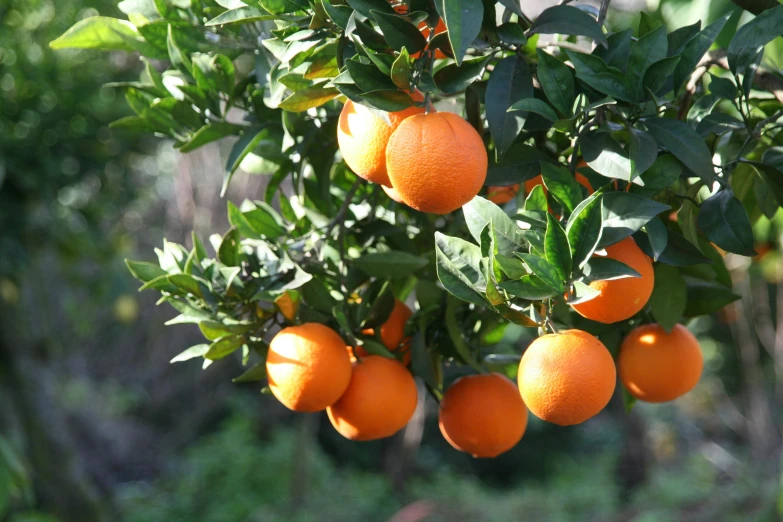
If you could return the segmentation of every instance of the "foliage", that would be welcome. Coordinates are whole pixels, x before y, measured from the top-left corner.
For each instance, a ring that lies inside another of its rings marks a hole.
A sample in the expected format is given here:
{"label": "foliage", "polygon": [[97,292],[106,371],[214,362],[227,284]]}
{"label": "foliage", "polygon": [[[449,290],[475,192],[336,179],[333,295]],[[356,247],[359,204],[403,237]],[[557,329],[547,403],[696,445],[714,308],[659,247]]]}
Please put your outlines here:
{"label": "foliage", "polygon": [[[205,366],[238,350],[249,368],[242,380],[262,379],[266,332],[285,321],[274,304],[284,294],[300,304],[295,321],[320,321],[339,329],[349,343],[389,357],[379,340],[360,333],[386,319],[394,299],[414,294],[419,307],[408,325],[413,338],[413,369],[437,396],[443,388],[443,361],[454,361],[480,370],[507,323],[539,328],[578,327],[597,334],[614,350],[623,331],[649,318],[647,309],[624,323],[608,327],[585,321],[563,305],[593,298],[590,281],[637,276],[629,267],[591,256],[630,235],[657,262],[656,287],[686,289],[673,306],[669,292],[657,290],[648,308],[666,325],[717,310],[736,299],[718,249],[742,255],[754,255],[752,224],[763,215],[774,216],[783,202],[780,122],[783,96],[776,74],[760,67],[766,45],[783,33],[783,5],[767,10],[740,28],[725,50],[709,50],[728,21],[727,15],[702,28],[700,23],[669,32],[643,16],[636,31],[611,32],[591,9],[558,4],[530,23],[514,1],[411,1],[404,16],[383,0],[294,0],[226,1],[141,0],[121,2],[129,21],[103,17],[84,19],[52,43],[51,47],[132,50],[149,57],[140,81],[121,84],[136,115],[116,121],[114,127],[150,132],[173,139],[178,150],[189,151],[226,136],[237,137],[223,172],[224,190],[239,167],[270,176],[262,199],[227,205],[231,230],[211,237],[214,259],[196,236],[190,248],[166,242],[155,263],[127,262],[132,274],[182,313],[173,323],[198,323],[208,342],[188,349],[173,361],[203,357]],[[412,90],[424,92],[426,108],[432,100],[452,101],[483,136],[491,157],[485,185],[508,186],[542,175],[545,188],[501,208],[479,196],[448,217],[421,214],[391,201],[376,187],[356,178],[340,160],[334,138],[340,101],[347,98],[383,114],[413,105]],[[433,27],[440,16],[449,31],[424,38],[419,23]],[[539,46],[540,35],[565,35],[564,45]],[[591,194],[573,179],[578,169],[597,190]],[[166,69],[161,73],[151,60],[163,60]],[[435,49],[448,57],[436,60]],[[577,167],[581,155],[588,166]]]}

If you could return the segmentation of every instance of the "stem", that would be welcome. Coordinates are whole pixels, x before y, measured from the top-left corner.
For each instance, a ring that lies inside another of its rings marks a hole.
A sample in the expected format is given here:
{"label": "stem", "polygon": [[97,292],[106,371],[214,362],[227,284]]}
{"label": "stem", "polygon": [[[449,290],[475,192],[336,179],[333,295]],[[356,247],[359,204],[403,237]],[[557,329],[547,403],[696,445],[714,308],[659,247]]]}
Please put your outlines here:
{"label": "stem", "polygon": [[599,11],[599,15],[597,20],[599,25],[603,25],[606,18],[609,6],[611,0],[602,0]]}
{"label": "stem", "polygon": [[344,223],[346,214],[353,197],[363,182],[362,178],[358,178],[351,187],[346,195],[342,205],[335,216],[326,226],[324,236],[328,237],[336,225]]}

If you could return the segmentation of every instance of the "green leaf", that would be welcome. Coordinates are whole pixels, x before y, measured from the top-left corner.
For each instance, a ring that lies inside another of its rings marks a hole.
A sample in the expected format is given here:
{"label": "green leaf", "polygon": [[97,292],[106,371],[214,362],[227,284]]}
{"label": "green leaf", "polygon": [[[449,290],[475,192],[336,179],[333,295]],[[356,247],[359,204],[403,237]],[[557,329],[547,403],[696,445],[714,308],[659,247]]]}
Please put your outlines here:
{"label": "green leaf", "polygon": [[756,162],[752,163],[758,170],[761,176],[769,187],[778,203],[783,206],[783,148],[779,147],[773,147],[766,150],[762,157],[762,162]]}
{"label": "green leaf", "polygon": [[631,165],[631,176],[630,180],[634,180],[650,168],[654,164],[657,159],[658,153],[658,146],[654,139],[647,133],[638,129],[630,128],[629,158]]}
{"label": "green leaf", "polygon": [[629,55],[627,66],[627,77],[628,87],[635,99],[638,101],[644,100],[643,80],[647,69],[654,63],[666,58],[668,46],[666,27],[660,27],[640,37],[632,46]]}
{"label": "green leaf", "polygon": [[141,282],[146,283],[159,277],[167,275],[167,272],[157,265],[151,263],[134,261],[125,259],[125,263],[132,276]]}
{"label": "green leaf", "polygon": [[623,192],[610,192],[603,195],[603,233],[598,247],[604,247],[614,244],[631,235],[663,211],[669,210],[670,206],[631,193]]}
{"label": "green leaf", "polygon": [[652,253],[651,258],[656,262],[665,250],[668,243],[668,231],[660,218],[655,217],[646,224],[642,229],[647,235]]}
{"label": "green leaf", "polygon": [[183,274],[172,274],[167,276],[168,281],[178,288],[197,297],[204,298],[205,296],[204,290],[209,290],[192,275],[181,273]]}
{"label": "green leaf", "polygon": [[663,264],[659,264],[655,267],[654,276],[655,285],[649,301],[652,314],[656,322],[668,332],[679,322],[685,310],[687,302],[687,289],[685,281],[677,268],[673,266]]}
{"label": "green leaf", "polygon": [[249,368],[243,373],[239,376],[231,380],[235,383],[252,382],[258,381],[266,379],[266,366],[264,361],[255,364]]}
{"label": "green leaf", "polygon": [[527,42],[527,38],[523,29],[518,23],[505,23],[497,27],[498,38],[505,43],[518,46],[524,46]]}
{"label": "green leaf", "polygon": [[391,77],[392,81],[399,89],[406,90],[410,90],[410,57],[406,48],[404,46],[399,55],[392,64],[391,71]]}
{"label": "green leaf", "polygon": [[592,131],[583,135],[580,141],[582,156],[589,166],[598,173],[606,177],[628,181],[631,179],[632,169],[632,163],[627,153],[616,140],[612,138],[610,134],[605,132]]}
{"label": "green leaf", "polygon": [[348,4],[355,10],[366,17],[372,19],[373,17],[372,11],[379,11],[379,12],[391,15],[396,15],[390,4],[384,0],[348,0]]}
{"label": "green leaf", "polygon": [[600,24],[588,14],[580,9],[567,5],[558,5],[546,9],[542,11],[529,30],[529,34],[561,34],[586,36],[594,40],[599,44],[607,48],[608,44]]}
{"label": "green leaf", "polygon": [[505,256],[499,254],[494,256],[494,260],[502,272],[510,279],[520,279],[528,273],[523,264],[519,259]]}
{"label": "green leaf", "polygon": [[587,282],[603,280],[616,280],[630,277],[635,278],[641,277],[641,274],[629,266],[619,261],[607,257],[593,256],[588,261],[583,268],[583,272]]}
{"label": "green leaf", "polygon": [[647,118],[642,121],[658,143],[669,151],[689,169],[706,183],[711,183],[714,177],[714,171],[712,165],[712,154],[702,138],[685,122],[678,120],[666,118]]}
{"label": "green leaf", "polygon": [[575,90],[573,77],[568,66],[556,58],[540,49],[537,49],[538,63],[536,74],[543,91],[550,103],[562,114],[569,116],[573,115],[572,108],[575,97]]}
{"label": "green leaf", "polygon": [[633,39],[633,32],[630,28],[625,30],[607,35],[608,48],[599,46],[594,49],[592,54],[602,59],[608,66],[620,69],[625,68]]}
{"label": "green leaf", "polygon": [[338,90],[334,88],[326,88],[317,86],[297,91],[280,103],[278,108],[293,112],[300,112],[305,111],[311,108],[320,106],[336,97],[340,94]]}
{"label": "green leaf", "polygon": [[733,101],[737,97],[738,89],[734,81],[728,78],[721,77],[711,74],[711,80],[709,86],[710,92],[718,96],[718,97]]}
{"label": "green leaf", "polygon": [[[682,202],[681,208],[677,211],[677,219],[684,236],[687,240],[697,248],[699,244],[698,230],[696,218],[697,208],[695,204],[687,199]],[[686,196],[690,198],[695,198],[704,183],[698,182],[688,189]]]}
{"label": "green leaf", "polygon": [[210,320],[199,322],[199,328],[202,334],[208,340],[213,341],[219,338],[235,334],[239,334],[248,332],[254,330],[254,325],[250,324],[238,324],[234,325],[230,324],[225,324]]}
{"label": "green leaf", "polygon": [[243,237],[255,239],[267,239],[274,240],[285,234],[286,230],[280,223],[280,218],[272,208],[263,203],[250,210],[243,212],[230,201],[228,203],[228,218],[231,225],[237,228]]}
{"label": "green leaf", "polygon": [[221,139],[228,136],[236,134],[242,131],[242,127],[237,125],[225,122],[213,122],[205,125],[192,135],[189,140],[179,147],[179,151],[183,153],[190,152],[207,144]]}
{"label": "green leaf", "polygon": [[643,11],[640,15],[640,19],[637,34],[639,38],[641,38],[646,35],[662,26],[662,22],[656,19],[651,15]]}
{"label": "green leaf", "polygon": [[577,78],[592,88],[617,100],[631,102],[633,97],[626,84],[625,78],[622,72],[618,69],[607,66],[605,62],[599,57],[570,50],[566,50],[567,55],[575,67]]}
{"label": "green leaf", "polygon": [[602,234],[602,202],[603,196],[599,194],[594,194],[579,204],[572,214],[567,223],[566,232],[572,252],[573,266],[581,268],[589,261],[598,244]]}
{"label": "green leaf", "polygon": [[532,254],[516,253],[516,255],[522,259],[534,275],[540,278],[545,284],[549,286],[560,294],[564,293],[564,282],[559,276],[557,268],[544,258]]}
{"label": "green leaf", "polygon": [[346,30],[354,10],[346,5],[338,5],[332,4],[330,0],[323,0],[323,7],[330,19],[339,27],[344,30]]}
{"label": "green leaf", "polygon": [[508,112],[509,108],[519,100],[533,97],[533,86],[530,71],[523,57],[518,55],[501,60],[495,67],[487,84],[485,99],[485,108],[488,125],[497,149],[501,155],[507,151],[522,129],[524,118],[517,114]]}
{"label": "green leaf", "polygon": [[536,185],[528,195],[523,206],[525,211],[538,211],[544,213],[548,213],[548,202],[544,187],[541,185]]}
{"label": "green leaf", "polygon": [[568,297],[566,302],[571,305],[579,304],[590,300],[601,294],[601,292],[580,281],[573,281],[573,292]]}
{"label": "green leaf", "polygon": [[427,41],[417,27],[403,18],[394,14],[387,14],[377,11],[371,11],[372,15],[376,21],[386,40],[395,50],[400,51],[404,48],[411,54],[421,51],[426,46]]}
{"label": "green leaf", "polygon": [[170,360],[170,363],[183,362],[197,357],[201,357],[205,355],[208,351],[211,345],[207,344],[199,344],[191,347],[185,350]]}
{"label": "green leaf", "polygon": [[219,54],[212,56],[205,54],[195,54],[192,59],[192,71],[198,87],[205,91],[220,91],[229,95],[233,93],[235,82],[235,70],[232,62],[228,57]]}
{"label": "green leaf", "polygon": [[729,188],[724,188],[703,202],[700,208],[698,219],[698,226],[708,239],[724,250],[746,256],[755,256],[753,233],[750,221],[744,207]]}
{"label": "green leaf", "polygon": [[452,296],[447,296],[445,312],[444,316],[446,329],[452,342],[453,346],[464,362],[479,371],[484,371],[476,361],[462,334],[457,317],[458,303]]}
{"label": "green leaf", "polygon": [[292,0],[259,0],[259,2],[264,9],[270,13],[276,15],[291,13],[301,10],[307,6],[307,4],[301,5],[300,2]]}
{"label": "green leaf", "polygon": [[706,138],[709,134],[713,133],[717,135],[721,135],[731,131],[745,128],[744,122],[734,117],[724,113],[715,112],[704,117],[696,127],[696,131],[702,136]]}
{"label": "green leaf", "polygon": [[692,38],[698,34],[701,28],[701,20],[699,20],[691,25],[678,28],[667,35],[668,45],[668,56],[672,56],[679,55],[684,49],[686,45]]}
{"label": "green leaf", "polygon": [[485,56],[464,60],[461,65],[451,64],[445,66],[441,68],[434,74],[433,78],[438,88],[443,92],[449,94],[464,91],[470,84],[479,79],[491,56]]}
{"label": "green leaf", "polygon": [[209,348],[204,355],[205,359],[212,360],[217,360],[223,358],[232,353],[246,343],[245,337],[241,335],[233,335],[220,338],[209,345]]}
{"label": "green leaf", "polygon": [[434,390],[442,390],[442,370],[440,370],[440,356],[427,349],[424,343],[424,338],[421,332],[416,332],[411,341],[411,369],[414,374],[425,382],[427,386]]}
{"label": "green leaf", "polygon": [[515,143],[498,162],[489,165],[485,186],[507,186],[515,183],[519,183],[536,177],[541,173],[540,162],[547,162],[552,163],[553,161],[547,154],[530,145]]}
{"label": "green leaf", "polygon": [[461,64],[466,52],[480,32],[484,14],[484,7],[481,0],[436,0],[435,5],[438,13],[445,23],[449,40],[454,53],[454,58],[457,65]]}
{"label": "green leaf", "polygon": [[555,166],[549,163],[541,162],[541,172],[544,184],[551,195],[566,209],[569,214],[573,212],[576,207],[582,200],[582,187],[577,182],[572,174],[567,169]]}
{"label": "green leaf", "polygon": [[362,301],[361,306],[366,306],[366,313],[361,320],[359,328],[374,328],[380,326],[387,321],[395,306],[395,298],[390,281],[379,279],[375,281],[382,283],[376,295],[369,293],[362,296]]}
{"label": "green leaf", "polygon": [[570,278],[572,269],[572,260],[571,251],[566,233],[561,224],[549,213],[547,213],[547,227],[545,235],[545,255],[546,259],[557,271],[560,280],[565,281]]}
{"label": "green leaf", "polygon": [[436,231],[435,236],[436,264],[438,278],[448,292],[462,300],[481,306],[488,305],[483,294],[483,290],[486,286],[486,281],[480,267],[482,257],[480,247],[459,238],[451,237]]}
{"label": "green leaf", "polygon": [[239,167],[243,159],[258,146],[261,142],[269,137],[269,130],[261,127],[253,127],[245,130],[241,137],[234,143],[228,157],[224,174],[223,184],[221,190],[221,197],[225,195],[229,182],[235,172]]}
{"label": "green leaf", "polygon": [[657,194],[677,181],[683,169],[682,165],[675,157],[670,154],[660,154],[651,167],[646,170],[640,177],[644,185],[632,184],[630,188],[630,192],[645,196],[652,196]]}
{"label": "green leaf", "polygon": [[727,56],[730,69],[734,74],[747,74],[748,69],[755,61],[757,56],[766,44],[783,33],[783,4],[762,12],[752,20],[738,29],[727,48]]}
{"label": "green leaf", "polygon": [[391,112],[395,112],[403,110],[413,105],[413,101],[410,96],[403,92],[395,89],[396,90],[384,90],[361,94],[361,99],[366,104],[382,111]]}
{"label": "green leaf", "polygon": [[558,118],[554,110],[544,101],[534,98],[525,98],[513,103],[508,110],[509,112],[518,111],[530,112],[538,114],[552,121],[556,121]]}
{"label": "green leaf", "polygon": [[687,279],[687,304],[683,315],[686,317],[692,317],[714,313],[727,305],[741,298],[732,292],[731,289],[719,284],[697,280],[693,280]]}
{"label": "green leaf", "polygon": [[[661,263],[678,266],[694,265],[704,263],[711,263],[710,259],[706,257],[697,249],[686,240],[683,236],[664,227],[668,234],[667,243],[665,248],[659,255],[657,260]],[[649,257],[653,257],[654,253],[651,247],[649,238],[647,233],[642,232],[638,232],[632,236],[637,244]]]}
{"label": "green leaf", "polygon": [[169,24],[167,28],[167,45],[169,60],[173,66],[184,74],[191,76],[192,74],[192,62],[182,50],[177,43],[175,38],[172,24]]}
{"label": "green leaf", "polygon": [[728,13],[712,23],[690,40],[685,45],[680,55],[681,58],[675,69],[673,77],[673,85],[674,91],[676,94],[689,78],[699,62],[710,48],[717,37],[730,17],[731,13]]}
{"label": "green leaf", "polygon": [[233,227],[221,238],[220,244],[217,250],[217,259],[226,266],[233,267],[239,266],[240,256],[240,239],[238,230]]}
{"label": "green leaf", "polygon": [[546,283],[540,278],[534,275],[526,275],[519,280],[502,282],[498,285],[509,293],[519,298],[531,300],[541,300],[562,295],[556,290]]}
{"label": "green leaf", "polygon": [[228,25],[237,24],[246,24],[269,20],[273,20],[279,17],[270,13],[258,7],[246,6],[228,10],[213,18],[205,23],[207,27]]}
{"label": "green leaf", "polygon": [[62,35],[48,44],[50,48],[57,50],[70,48],[75,49],[89,49],[109,51],[137,51],[146,55],[160,57],[154,47],[147,43],[133,24],[127,21],[109,17],[94,16],[80,21],[75,24]]}
{"label": "green leaf", "polygon": [[409,276],[421,268],[427,265],[427,260],[421,257],[402,251],[391,251],[387,252],[378,252],[363,255],[354,261],[355,265],[371,276],[383,278],[397,278]]}
{"label": "green leaf", "polygon": [[[668,79],[673,73],[680,60],[680,56],[672,56],[653,63],[649,66],[644,75],[642,85],[647,89],[654,94],[661,94],[659,91],[665,86]],[[667,88],[666,92],[670,91]]]}
{"label": "green leaf", "polygon": [[521,230],[501,208],[486,199],[476,196],[467,204],[463,208],[464,217],[469,231],[476,242],[480,244],[482,232],[491,222],[495,233],[496,242],[499,254],[511,256],[516,251],[526,248],[526,243]]}

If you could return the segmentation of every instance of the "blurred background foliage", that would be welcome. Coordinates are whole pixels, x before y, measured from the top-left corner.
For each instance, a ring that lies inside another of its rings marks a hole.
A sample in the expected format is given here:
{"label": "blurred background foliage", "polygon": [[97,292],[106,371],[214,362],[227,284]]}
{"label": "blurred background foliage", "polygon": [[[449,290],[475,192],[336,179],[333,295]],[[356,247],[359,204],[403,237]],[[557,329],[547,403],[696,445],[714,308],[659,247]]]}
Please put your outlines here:
{"label": "blurred background foliage", "polygon": [[[782,214],[756,221],[758,259],[727,257],[741,302],[689,325],[701,340],[707,368],[698,389],[670,406],[639,405],[627,416],[620,400],[584,427],[562,428],[533,419],[522,444],[498,460],[477,460],[451,450],[439,435],[432,403],[404,434],[387,441],[354,444],[332,433],[323,414],[297,418],[255,387],[230,384],[240,365],[223,364],[202,372],[196,363],[171,370],[166,361],[200,337],[191,327],[163,328],[172,312],[154,307],[153,296],[138,295],[120,260],[159,246],[164,236],[183,243],[192,229],[202,233],[225,228],[225,200],[238,201],[263,189],[265,177],[239,174],[225,199],[218,198],[223,149],[215,144],[188,155],[176,155],[167,143],[107,128],[107,123],[129,112],[119,92],[101,84],[137,78],[140,64],[120,53],[100,57],[91,52],[52,53],[47,44],[78,20],[99,14],[121,16],[115,0],[6,0],[0,3],[0,520],[13,522],[96,521],[298,522],[303,521],[519,521],[769,521],[781,519],[780,432],[783,397],[783,265],[780,258]],[[640,9],[674,29],[702,19],[705,24],[731,10],[736,13],[718,43],[724,46],[741,20],[741,10],[727,0],[617,1],[610,17],[612,28],[636,27]],[[510,326],[502,341],[508,351],[530,342],[532,331]],[[764,59],[777,71],[783,66],[783,49],[768,49]],[[530,15],[553,2],[532,2]]]}

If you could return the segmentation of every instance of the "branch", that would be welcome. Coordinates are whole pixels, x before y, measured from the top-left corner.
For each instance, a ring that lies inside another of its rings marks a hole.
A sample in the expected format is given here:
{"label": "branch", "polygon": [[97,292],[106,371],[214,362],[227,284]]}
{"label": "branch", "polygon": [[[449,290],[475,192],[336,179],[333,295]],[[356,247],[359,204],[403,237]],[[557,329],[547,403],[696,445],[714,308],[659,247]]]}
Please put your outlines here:
{"label": "branch", "polygon": [[[599,14],[597,20],[599,25],[603,25],[606,18],[609,6],[611,0],[602,0],[600,5]],[[772,0],[770,1],[776,1]]]}

